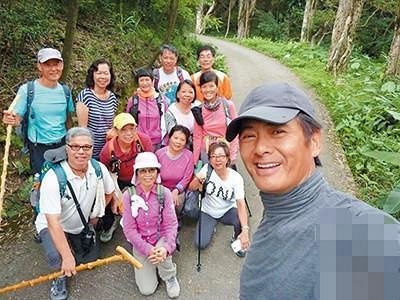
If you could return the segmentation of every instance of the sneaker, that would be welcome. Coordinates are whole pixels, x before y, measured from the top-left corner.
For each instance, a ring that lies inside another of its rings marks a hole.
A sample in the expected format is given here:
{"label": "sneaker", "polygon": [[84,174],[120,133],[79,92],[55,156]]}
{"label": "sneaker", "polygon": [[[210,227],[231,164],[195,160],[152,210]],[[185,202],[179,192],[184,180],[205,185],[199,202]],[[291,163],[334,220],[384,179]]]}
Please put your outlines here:
{"label": "sneaker", "polygon": [[68,292],[66,284],[67,279],[66,276],[63,276],[53,280],[51,284],[50,293],[50,299],[53,300],[64,300],[68,298]]}
{"label": "sneaker", "polygon": [[109,230],[105,231],[103,230],[100,234],[100,241],[104,243],[106,243],[110,241],[112,239],[113,235],[113,234],[118,227],[119,223],[119,218],[115,217],[114,221],[112,225]]}
{"label": "sneaker", "polygon": [[180,287],[177,279],[175,276],[165,281],[167,293],[169,298],[175,298],[179,297],[180,291]]}

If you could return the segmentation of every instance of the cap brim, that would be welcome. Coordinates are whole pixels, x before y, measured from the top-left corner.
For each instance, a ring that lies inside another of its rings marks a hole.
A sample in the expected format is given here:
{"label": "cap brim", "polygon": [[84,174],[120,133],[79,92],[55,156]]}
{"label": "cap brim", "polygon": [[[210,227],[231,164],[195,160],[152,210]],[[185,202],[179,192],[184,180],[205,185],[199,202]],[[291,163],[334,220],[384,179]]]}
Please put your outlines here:
{"label": "cap brim", "polygon": [[38,61],[41,63],[43,63],[47,61],[52,59],[56,59],[60,61],[63,61],[63,59],[57,56],[51,56],[49,57],[43,58],[40,60]]}
{"label": "cap brim", "polygon": [[236,118],[231,122],[227,128],[226,134],[226,138],[229,142],[233,140],[239,132],[240,130],[242,120],[247,119],[252,119],[260,121],[279,125],[284,124],[290,121],[297,116],[300,110],[291,108],[271,107],[254,107],[242,113]]}

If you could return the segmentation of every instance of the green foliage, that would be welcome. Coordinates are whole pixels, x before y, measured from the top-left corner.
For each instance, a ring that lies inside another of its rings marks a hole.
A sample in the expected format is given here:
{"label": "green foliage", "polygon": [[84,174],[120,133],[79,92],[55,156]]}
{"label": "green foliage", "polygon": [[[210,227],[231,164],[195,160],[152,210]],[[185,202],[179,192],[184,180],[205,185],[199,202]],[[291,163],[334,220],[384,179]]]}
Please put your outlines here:
{"label": "green foliage", "polygon": [[285,38],[284,33],[284,27],[286,24],[278,22],[275,18],[271,12],[257,11],[254,19],[253,24],[252,35],[261,37],[268,38],[274,41],[280,40]]}
{"label": "green foliage", "polygon": [[378,201],[387,195],[400,180],[400,173],[397,167],[388,164],[365,156],[366,151],[377,151],[400,152],[400,123],[399,119],[400,109],[400,81],[394,79],[389,81],[384,79],[384,63],[374,61],[366,56],[355,53],[350,61],[350,67],[347,72],[340,75],[335,79],[325,71],[327,55],[327,50],[319,47],[312,47],[295,42],[274,42],[257,38],[253,38],[237,42],[276,58],[289,67],[306,83],[315,90],[322,103],[328,108],[341,142],[354,177],[359,188],[358,197],[374,205],[382,207],[384,201]]}

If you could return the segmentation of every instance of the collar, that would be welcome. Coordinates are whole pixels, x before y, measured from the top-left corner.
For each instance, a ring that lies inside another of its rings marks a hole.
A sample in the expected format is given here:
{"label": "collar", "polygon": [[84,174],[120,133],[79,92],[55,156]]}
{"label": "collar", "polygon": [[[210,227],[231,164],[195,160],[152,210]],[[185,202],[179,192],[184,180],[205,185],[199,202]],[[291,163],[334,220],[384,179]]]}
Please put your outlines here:
{"label": "collar", "polygon": [[137,91],[137,93],[141,99],[142,98],[146,99],[149,98],[156,98],[157,94],[153,86],[150,91],[146,93],[142,92],[141,89],[138,88]]}
{"label": "collar", "polygon": [[303,210],[315,201],[316,201],[323,187],[327,185],[327,184],[319,170],[315,170],[311,176],[306,180],[298,186],[291,191],[287,193],[279,195],[275,194],[260,192],[260,193],[266,214],[268,217],[280,215],[289,215]]}
{"label": "collar", "polygon": [[[82,178],[75,174],[74,174],[71,168],[67,162],[68,161],[65,161],[61,162],[61,165],[65,171],[67,178],[67,180],[70,180],[76,178]],[[88,177],[92,174],[95,174],[95,171],[90,160],[89,159],[88,165],[88,169],[85,175],[87,177]]]}
{"label": "collar", "polygon": [[[144,196],[145,194],[145,193],[140,184],[137,184],[136,187],[137,194],[140,196]],[[154,184],[151,190],[150,189],[150,193],[154,193],[153,194],[157,195],[157,184]]]}

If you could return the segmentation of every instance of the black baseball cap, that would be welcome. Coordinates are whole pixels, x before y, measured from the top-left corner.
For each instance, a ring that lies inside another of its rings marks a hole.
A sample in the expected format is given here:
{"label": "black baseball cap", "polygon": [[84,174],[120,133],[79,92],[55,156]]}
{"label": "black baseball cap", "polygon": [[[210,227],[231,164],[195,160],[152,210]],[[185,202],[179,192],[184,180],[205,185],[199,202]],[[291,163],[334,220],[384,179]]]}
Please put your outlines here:
{"label": "black baseball cap", "polygon": [[303,91],[298,88],[283,82],[279,82],[277,83],[269,83],[255,88],[250,92],[241,106],[239,112],[238,117],[233,120],[232,121],[227,128],[226,135],[226,140],[231,141],[236,137],[240,130],[242,119],[252,119],[279,125],[287,123],[296,117],[300,111],[306,114],[317,121],[315,110],[313,105],[310,99]]}

